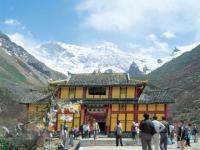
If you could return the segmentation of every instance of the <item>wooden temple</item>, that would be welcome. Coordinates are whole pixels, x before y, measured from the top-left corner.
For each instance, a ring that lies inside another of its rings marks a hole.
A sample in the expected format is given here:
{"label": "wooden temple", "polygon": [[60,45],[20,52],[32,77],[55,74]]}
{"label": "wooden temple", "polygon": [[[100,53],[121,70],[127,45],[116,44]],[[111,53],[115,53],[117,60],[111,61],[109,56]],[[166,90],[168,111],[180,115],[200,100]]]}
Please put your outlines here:
{"label": "wooden temple", "polygon": [[[148,112],[151,116],[156,115],[160,121],[162,116],[168,117],[168,104],[175,102],[172,98],[167,95],[166,91],[146,91],[145,93],[145,88],[148,83],[145,81],[134,80],[130,79],[128,74],[122,73],[92,73],[90,74],[72,74],[68,80],[58,81],[54,81],[50,82],[50,87],[53,87],[55,90],[54,94],[57,100],[68,103],[70,102],[75,103],[81,100],[82,102],[79,106],[79,113],[70,113],[69,111],[65,111],[66,115],[71,116],[74,120],[67,122],[68,128],[74,127],[75,125],[79,127],[82,124],[88,122],[92,118],[96,119],[100,127],[101,132],[111,136],[113,134],[117,119],[121,121],[124,133],[130,133],[132,124],[133,121],[140,123],[143,118],[143,113]],[[42,110],[42,108],[47,106],[47,102],[42,100],[31,103],[27,103],[28,114]],[[57,115],[57,120],[53,130],[60,131],[63,124],[64,123],[60,116],[59,111]],[[46,106],[44,105],[46,102]]]}

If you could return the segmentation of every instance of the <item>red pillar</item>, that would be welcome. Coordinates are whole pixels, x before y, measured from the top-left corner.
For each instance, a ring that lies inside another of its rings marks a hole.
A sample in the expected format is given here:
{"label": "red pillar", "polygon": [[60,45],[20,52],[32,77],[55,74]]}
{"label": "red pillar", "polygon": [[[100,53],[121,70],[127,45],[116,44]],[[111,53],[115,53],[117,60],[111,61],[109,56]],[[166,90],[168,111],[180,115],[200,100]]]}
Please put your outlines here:
{"label": "red pillar", "polygon": [[57,131],[58,119],[58,112],[56,112],[55,119],[56,117],[56,121],[54,125],[54,130]]}
{"label": "red pillar", "polygon": [[112,98],[112,87],[109,87],[109,91],[108,98]]}
{"label": "red pillar", "polygon": [[83,103],[81,106],[81,110],[80,114],[81,124],[85,123],[85,108]]}
{"label": "red pillar", "polygon": [[138,104],[134,104],[134,122],[138,122]]}
{"label": "red pillar", "polygon": [[86,92],[87,88],[85,87],[83,87],[83,99],[87,98],[86,97]]}
{"label": "red pillar", "polygon": [[165,104],[165,113],[166,121],[168,121],[168,106],[169,105]]}

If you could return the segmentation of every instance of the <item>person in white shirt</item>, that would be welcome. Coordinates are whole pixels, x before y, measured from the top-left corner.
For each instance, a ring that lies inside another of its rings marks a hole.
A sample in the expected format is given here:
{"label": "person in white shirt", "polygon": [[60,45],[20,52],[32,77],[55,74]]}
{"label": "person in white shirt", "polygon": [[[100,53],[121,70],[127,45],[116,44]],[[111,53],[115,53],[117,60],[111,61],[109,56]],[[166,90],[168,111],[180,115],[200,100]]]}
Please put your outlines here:
{"label": "person in white shirt", "polygon": [[156,134],[153,135],[152,141],[152,145],[154,145],[154,150],[159,150],[160,144],[160,132],[164,130],[165,128],[165,127],[162,123],[157,120],[157,116],[153,116],[153,121],[152,121],[154,125],[155,131],[156,129]]}

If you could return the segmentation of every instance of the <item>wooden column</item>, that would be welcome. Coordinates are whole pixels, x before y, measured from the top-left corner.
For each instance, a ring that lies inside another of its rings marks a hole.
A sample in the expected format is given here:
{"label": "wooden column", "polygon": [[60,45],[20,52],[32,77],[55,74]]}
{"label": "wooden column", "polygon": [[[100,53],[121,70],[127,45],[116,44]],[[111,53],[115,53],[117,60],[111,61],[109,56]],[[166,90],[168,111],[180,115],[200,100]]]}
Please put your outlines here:
{"label": "wooden column", "polygon": [[111,113],[111,109],[110,104],[109,104],[106,109],[108,110],[106,110],[107,112],[107,119],[106,117],[107,124],[106,128],[108,128],[106,130],[108,135],[110,131],[110,127]]}
{"label": "wooden column", "polygon": [[87,98],[86,97],[86,95],[87,87],[83,87],[83,99]]}
{"label": "wooden column", "polygon": [[138,104],[134,104],[134,122],[138,122]]}
{"label": "wooden column", "polygon": [[83,103],[81,106],[81,114],[80,112],[81,123],[82,125],[85,121],[85,108]]}
{"label": "wooden column", "polygon": [[169,105],[165,104],[165,113],[166,121],[168,121],[168,106]]}
{"label": "wooden column", "polygon": [[58,127],[58,113],[57,111],[55,116],[56,118],[56,123],[54,125],[54,130],[57,131]]}
{"label": "wooden column", "polygon": [[109,87],[109,89],[108,98],[112,98],[112,87]]}

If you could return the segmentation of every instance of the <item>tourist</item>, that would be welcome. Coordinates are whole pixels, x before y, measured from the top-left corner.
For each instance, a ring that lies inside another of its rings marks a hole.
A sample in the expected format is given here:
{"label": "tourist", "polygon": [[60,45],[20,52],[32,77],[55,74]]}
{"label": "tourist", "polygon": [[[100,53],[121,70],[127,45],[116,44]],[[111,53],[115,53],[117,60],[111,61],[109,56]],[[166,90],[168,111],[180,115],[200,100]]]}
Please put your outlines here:
{"label": "tourist", "polygon": [[175,130],[173,125],[171,124],[170,123],[168,131],[168,135],[172,144],[176,143],[174,141],[174,135],[175,133],[174,132]]}
{"label": "tourist", "polygon": [[88,129],[88,134],[89,138],[91,138],[92,130],[92,125],[89,121],[87,125]]}
{"label": "tourist", "polygon": [[167,150],[168,138],[168,122],[167,124],[166,119],[163,115],[161,123],[165,126],[165,129],[160,132],[160,149],[163,150]]}
{"label": "tourist", "polygon": [[152,137],[156,132],[153,124],[149,118],[149,114],[148,113],[144,113],[144,120],[142,120],[139,126],[140,132],[140,136],[142,144],[142,150],[152,150],[152,146],[151,143]]}
{"label": "tourist", "polygon": [[185,128],[186,132],[185,130],[186,134],[185,132],[186,136],[185,135],[186,138],[186,146],[191,147],[190,143],[191,133],[191,124],[188,124]]}
{"label": "tourist", "polygon": [[82,137],[87,138],[88,136],[88,126],[85,122],[83,125],[83,134],[84,136]]}
{"label": "tourist", "polygon": [[186,134],[185,130],[186,131],[185,129],[184,122],[185,121],[180,121],[178,125],[177,140],[180,144],[180,146],[181,150],[185,150],[185,146],[186,136],[185,138]]}
{"label": "tourist", "polygon": [[136,143],[136,142],[137,128],[139,127],[137,127],[135,122],[134,121],[131,127],[131,129],[132,137],[135,143]]}
{"label": "tourist", "polygon": [[68,129],[67,127],[64,127],[63,136],[63,145],[64,149],[67,149],[69,145],[68,146],[69,142],[68,144],[69,140]]}
{"label": "tourist", "polygon": [[152,121],[154,125],[155,131],[156,129],[156,134],[153,135],[152,140],[152,145],[154,145],[154,150],[159,150],[160,144],[160,132],[162,132],[165,128],[165,127],[162,123],[157,120],[157,116],[153,116],[153,121]]}
{"label": "tourist", "polygon": [[120,141],[120,145],[123,146],[122,139],[122,126],[119,120],[118,119],[117,124],[115,128],[116,144],[116,146],[118,146]]}
{"label": "tourist", "polygon": [[99,126],[95,119],[93,119],[93,126],[92,124],[93,128],[93,134],[94,140],[95,140],[98,134],[99,130]]}
{"label": "tourist", "polygon": [[78,134],[78,129],[77,125],[75,125],[73,133],[74,133],[74,140],[77,140],[78,135],[79,133]]}
{"label": "tourist", "polygon": [[81,138],[83,139],[84,138],[83,129],[83,123],[80,127]]}
{"label": "tourist", "polygon": [[135,124],[137,128],[136,133],[137,131],[136,138],[136,144],[140,144],[140,142],[139,135],[140,131],[138,123],[135,123]]}
{"label": "tourist", "polygon": [[73,147],[74,143],[73,141],[74,137],[74,129],[72,127],[69,133],[69,145]]}
{"label": "tourist", "polygon": [[192,130],[193,140],[194,138],[194,143],[197,143],[198,141],[198,130],[195,124],[194,123]]}

